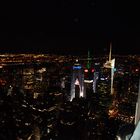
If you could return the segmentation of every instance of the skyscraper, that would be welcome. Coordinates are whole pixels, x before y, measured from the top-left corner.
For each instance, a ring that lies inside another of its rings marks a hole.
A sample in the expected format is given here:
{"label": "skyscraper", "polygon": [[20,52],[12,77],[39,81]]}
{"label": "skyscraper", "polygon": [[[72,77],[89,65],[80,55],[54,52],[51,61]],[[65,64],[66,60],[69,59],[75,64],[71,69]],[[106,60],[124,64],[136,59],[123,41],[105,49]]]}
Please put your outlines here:
{"label": "skyscraper", "polygon": [[90,55],[90,53],[88,50],[88,54],[86,66],[84,70],[84,82],[87,83],[92,83],[93,81],[93,75],[94,71],[93,66],[92,59]]}
{"label": "skyscraper", "polygon": [[97,82],[98,78],[99,78],[98,73],[94,73],[93,88],[93,92],[96,93],[97,86]]}
{"label": "skyscraper", "polygon": [[94,71],[93,66],[92,59],[90,55],[90,51],[88,51],[88,54],[86,66],[84,70],[84,93],[87,97],[89,93],[87,93],[87,89],[89,91],[93,91],[92,88],[93,90],[92,86],[93,88],[93,83]]}
{"label": "skyscraper", "polygon": [[107,68],[111,69],[111,95],[112,95],[114,91],[113,92],[113,88],[114,74],[115,61],[116,60],[111,58],[112,52],[112,44],[110,44],[110,48],[109,59],[104,65],[105,68]]}
{"label": "skyscraper", "polygon": [[84,92],[84,77],[83,70],[81,65],[78,61],[77,59],[76,62],[73,67],[72,72],[71,87],[70,100],[71,102],[74,97],[75,99],[75,87],[76,89],[76,94],[78,94],[77,91],[78,93],[77,86],[79,86],[79,97],[85,97],[83,90]]}

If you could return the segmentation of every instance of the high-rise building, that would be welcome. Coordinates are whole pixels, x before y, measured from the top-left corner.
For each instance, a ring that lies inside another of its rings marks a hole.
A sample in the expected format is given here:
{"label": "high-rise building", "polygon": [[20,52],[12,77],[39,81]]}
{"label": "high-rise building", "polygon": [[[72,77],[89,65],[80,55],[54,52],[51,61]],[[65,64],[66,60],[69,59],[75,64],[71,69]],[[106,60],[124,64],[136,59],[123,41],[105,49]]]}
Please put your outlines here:
{"label": "high-rise building", "polygon": [[100,63],[95,63],[94,66],[94,73],[93,86],[93,93],[97,93],[97,87],[100,75]]}
{"label": "high-rise building", "polygon": [[75,98],[79,98],[80,96],[79,92],[80,94],[80,88],[79,83],[77,86],[75,83]]}
{"label": "high-rise building", "polygon": [[89,91],[87,92],[92,91],[93,87],[92,89],[93,83],[94,71],[93,66],[92,59],[90,55],[90,53],[88,50],[88,54],[86,66],[84,70],[84,93],[87,97],[89,93],[86,92]]}
{"label": "high-rise building", "polygon": [[86,67],[84,71],[84,83],[85,87],[84,85],[85,91],[84,89],[85,94],[89,95],[88,94],[87,91],[89,91],[89,90],[94,93],[98,92],[97,91],[97,87],[99,78],[100,70],[100,63],[93,63],[93,60],[90,55],[90,53],[88,50],[88,54]]}
{"label": "high-rise building", "polygon": [[[73,67],[72,72],[71,87],[70,100],[71,102],[74,97],[75,99],[75,88],[76,88],[76,92],[77,92],[77,88],[75,87],[77,87],[78,84],[79,87],[79,97],[85,97],[84,92],[84,77],[83,70],[81,65],[78,61],[77,59],[76,62]],[[76,93],[77,95],[78,93]]]}
{"label": "high-rise building", "polygon": [[22,85],[24,90],[28,90],[33,91],[34,87],[34,68],[24,68],[23,70],[22,83],[23,81]]}
{"label": "high-rise building", "polygon": [[96,93],[97,91],[97,84],[99,77],[99,72],[94,72],[94,76],[93,85],[93,93]]}
{"label": "high-rise building", "polygon": [[116,60],[111,58],[112,52],[112,44],[110,44],[110,48],[109,59],[104,65],[105,68],[107,68],[111,69],[111,95],[112,95],[114,91],[113,87],[114,75],[115,61]]}

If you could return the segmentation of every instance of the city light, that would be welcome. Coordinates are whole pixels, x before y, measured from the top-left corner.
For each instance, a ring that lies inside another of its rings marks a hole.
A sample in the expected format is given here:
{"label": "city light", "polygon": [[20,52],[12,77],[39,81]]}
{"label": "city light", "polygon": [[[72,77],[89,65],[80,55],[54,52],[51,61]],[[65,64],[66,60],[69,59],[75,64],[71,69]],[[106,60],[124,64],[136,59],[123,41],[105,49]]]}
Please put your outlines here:
{"label": "city light", "polygon": [[92,83],[94,81],[92,80],[84,80],[85,83]]}
{"label": "city light", "polygon": [[80,66],[73,66],[73,69],[76,70],[83,68]]}
{"label": "city light", "polygon": [[2,17],[1,24],[2,29],[0,33],[1,37],[0,44],[0,140],[140,140],[140,35],[139,10],[140,8],[139,1],[126,1],[86,0],[80,1],[72,0],[32,0],[32,6],[20,0],[17,3],[13,1],[8,2],[3,0],[5,4],[1,6],[1,13]]}
{"label": "city light", "polygon": [[[78,140],[87,135],[86,140],[95,139],[101,140],[103,138],[114,139],[118,136],[118,140],[123,139],[117,133],[121,125],[130,124],[134,124],[134,121],[139,111],[135,111],[135,106],[137,97],[138,85],[138,76],[136,64],[135,57],[133,58],[134,66],[123,62],[130,59],[119,56],[115,57],[117,61],[115,68],[106,68],[101,65],[105,62],[105,58],[96,58],[96,63],[90,59],[90,69],[84,67],[88,60],[81,56],[80,63],[74,63],[73,67],[71,65],[74,58],[70,56],[55,56],[49,55],[44,56],[33,54],[35,55],[23,55],[22,53],[23,59],[20,55],[21,60],[15,58],[20,58],[13,54],[12,56],[13,61],[10,60],[11,56],[7,55],[0,60],[3,60],[2,65],[3,66],[0,70],[0,86],[1,94],[0,107],[4,106],[13,111],[2,111],[0,118],[0,124],[6,133],[6,128],[10,129],[8,132],[13,132],[10,128],[7,127],[7,122],[13,120],[15,124],[13,127],[16,127],[16,133],[20,139],[24,139],[26,136],[31,139],[35,136],[35,128],[38,124],[39,131],[38,136],[45,139],[67,139],[67,137]],[[113,88],[114,88],[114,95],[110,94],[112,74],[109,72],[115,72]],[[66,64],[70,69],[65,69]],[[75,137],[75,132],[79,138]],[[0,135],[2,135],[3,131],[1,131]],[[84,124],[85,129],[82,128]],[[22,61],[23,65],[20,65]],[[28,60],[23,63],[26,59]],[[19,129],[21,133],[18,132]]]}
{"label": "city light", "polygon": [[92,73],[96,70],[92,69]]}
{"label": "city light", "polygon": [[84,70],[86,74],[88,71],[88,69],[87,69]]}

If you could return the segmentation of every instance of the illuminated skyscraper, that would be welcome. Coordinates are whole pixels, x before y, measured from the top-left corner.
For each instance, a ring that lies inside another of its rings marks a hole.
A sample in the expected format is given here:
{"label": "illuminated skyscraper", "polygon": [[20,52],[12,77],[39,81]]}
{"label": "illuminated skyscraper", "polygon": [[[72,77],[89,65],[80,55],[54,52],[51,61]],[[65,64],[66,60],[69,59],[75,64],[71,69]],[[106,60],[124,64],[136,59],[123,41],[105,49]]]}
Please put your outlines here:
{"label": "illuminated skyscraper", "polygon": [[94,71],[92,61],[92,59],[90,55],[90,53],[88,50],[88,54],[86,68],[84,70],[84,82],[87,83],[92,83],[93,81],[93,75]]}
{"label": "illuminated skyscraper", "polygon": [[97,88],[98,82],[100,75],[99,77],[100,73],[100,63],[95,63],[94,68],[94,73],[93,86],[93,93],[96,93],[97,92]]}
{"label": "illuminated skyscraper", "polygon": [[88,56],[87,61],[88,61],[86,66],[88,70],[89,69],[91,68],[91,60],[92,60],[90,55],[90,51],[88,49]]}
{"label": "illuminated skyscraper", "polygon": [[[76,62],[73,67],[72,72],[71,87],[70,100],[71,102],[74,97],[75,99],[75,88],[76,88],[76,96],[78,96],[77,94],[79,94],[79,98],[80,97],[85,97],[83,90],[84,92],[84,76],[83,72],[82,67],[78,62],[78,60],[76,60]],[[77,88],[78,90],[77,86],[79,86],[79,93],[77,93],[78,92]]]}
{"label": "illuminated skyscraper", "polygon": [[113,88],[114,74],[115,63],[115,59],[111,59],[112,47],[111,43],[110,46],[109,60],[104,64],[105,69],[106,68],[112,69],[111,70],[111,95],[112,95],[114,91]]}
{"label": "illuminated skyscraper", "polygon": [[93,87],[93,93],[96,93],[97,85],[97,81],[99,78],[99,74],[95,72],[94,74]]}
{"label": "illuminated skyscraper", "polygon": [[85,90],[84,91],[86,95],[87,88],[90,88],[90,91],[94,91],[92,92],[95,93],[97,92],[97,86],[99,77],[100,67],[100,63],[97,63],[93,64],[93,60],[90,55],[90,53],[88,50],[88,55],[86,69],[84,71],[84,79],[85,87],[84,85]]}
{"label": "illuminated skyscraper", "polygon": [[79,79],[76,79],[75,86],[75,98],[79,98],[80,96],[80,84],[78,80]]}
{"label": "illuminated skyscraper", "polygon": [[22,83],[23,81],[22,85],[24,90],[28,90],[32,92],[33,92],[34,86],[34,68],[24,68],[23,70]]}
{"label": "illuminated skyscraper", "polygon": [[87,97],[89,93],[88,94],[87,89],[88,91],[92,91],[93,87],[92,89],[93,84],[93,80],[94,72],[93,66],[92,59],[90,55],[90,51],[88,51],[87,63],[86,66],[84,70],[84,93]]}

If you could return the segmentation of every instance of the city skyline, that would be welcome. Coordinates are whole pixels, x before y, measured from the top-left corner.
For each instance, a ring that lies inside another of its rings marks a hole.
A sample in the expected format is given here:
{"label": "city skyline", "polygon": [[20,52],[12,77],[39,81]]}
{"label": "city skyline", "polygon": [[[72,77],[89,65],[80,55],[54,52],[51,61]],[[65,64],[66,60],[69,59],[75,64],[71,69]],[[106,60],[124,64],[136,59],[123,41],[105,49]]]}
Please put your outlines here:
{"label": "city skyline", "polygon": [[[131,135],[134,131],[134,127],[135,111],[137,99],[139,75],[139,56],[123,56],[117,55],[111,57],[115,57],[116,61],[114,72],[113,93],[115,94],[110,94],[111,87],[110,84],[112,78],[110,69],[103,67],[103,65],[108,59],[107,56],[101,56],[91,59],[89,53],[85,56],[77,57],[78,56],[67,55],[37,54],[4,54],[0,55],[0,107],[2,108],[0,112],[0,139],[4,138],[5,139],[26,139],[37,136],[43,140],[49,139],[56,140],[73,140],[110,139],[115,140],[117,136],[123,137],[126,133]],[[130,131],[124,130],[123,128],[128,126]],[[75,98],[73,98],[73,91],[75,91]],[[79,62],[75,63],[75,59],[77,62],[77,58],[79,58]],[[109,60],[113,60],[109,56]],[[84,97],[79,97],[84,94]],[[88,63],[90,59],[91,63]]]}
{"label": "city skyline", "polygon": [[140,121],[139,100],[140,87],[139,83],[140,69],[140,42],[139,40],[140,28],[138,19],[139,15],[139,5],[135,2],[131,2],[104,0],[92,0],[80,1],[70,0],[66,1],[62,0],[40,1],[35,0],[27,3],[22,1],[15,2],[11,0],[8,4],[4,1],[5,5],[2,5],[1,12],[1,26],[3,30],[0,33],[0,125],[0,140],[20,140],[18,139],[52,140],[121,140],[135,137],[137,133],[137,122]]}

